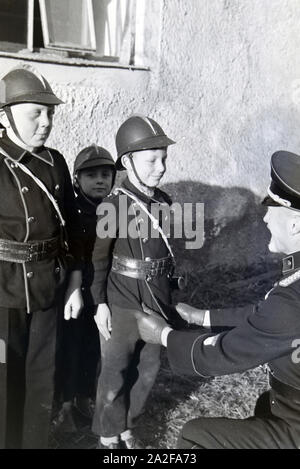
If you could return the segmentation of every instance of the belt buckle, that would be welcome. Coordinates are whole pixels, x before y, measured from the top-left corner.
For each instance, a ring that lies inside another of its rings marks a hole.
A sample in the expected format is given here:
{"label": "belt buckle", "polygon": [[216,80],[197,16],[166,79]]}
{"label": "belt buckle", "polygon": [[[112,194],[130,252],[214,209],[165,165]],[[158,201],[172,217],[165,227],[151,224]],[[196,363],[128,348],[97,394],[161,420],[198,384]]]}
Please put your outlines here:
{"label": "belt buckle", "polygon": [[166,259],[162,259],[159,261],[158,272],[160,275],[161,276],[163,275],[166,268]]}
{"label": "belt buckle", "polygon": [[156,276],[157,268],[156,261],[152,260],[151,262],[150,269],[150,274],[148,274],[152,277],[150,278],[154,278]]}
{"label": "belt buckle", "polygon": [[29,244],[28,249],[26,253],[26,262],[28,262],[32,261],[34,252],[34,244]]}
{"label": "belt buckle", "polygon": [[147,273],[145,278],[146,282],[150,282],[153,278],[153,277],[151,273],[152,272],[148,273]]}

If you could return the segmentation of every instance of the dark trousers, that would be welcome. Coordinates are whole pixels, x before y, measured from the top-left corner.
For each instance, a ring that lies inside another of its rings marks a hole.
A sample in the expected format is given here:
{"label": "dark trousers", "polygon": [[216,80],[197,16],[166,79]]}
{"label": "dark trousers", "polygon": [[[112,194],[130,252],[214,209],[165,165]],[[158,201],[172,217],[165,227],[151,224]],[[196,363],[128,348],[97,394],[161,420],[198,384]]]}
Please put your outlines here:
{"label": "dark trousers", "polygon": [[[249,418],[242,420],[238,419],[218,418],[200,418],[192,420],[185,424],[178,439],[178,448],[183,449],[299,449],[300,445],[300,433],[295,431],[291,425],[282,419],[274,417],[271,413],[269,403],[270,395],[268,391],[262,395],[258,402],[254,417]],[[262,406],[262,400],[266,404],[266,408]]]}
{"label": "dark trousers", "polygon": [[27,314],[25,310],[9,309],[0,307],[0,341],[6,344],[6,351],[5,364],[0,358],[0,448],[27,448],[38,449],[47,448],[51,416],[54,385],[55,355],[57,324],[57,312],[55,307]]}
{"label": "dark trousers", "polygon": [[98,382],[96,406],[92,429],[96,434],[106,437],[111,437],[133,427],[136,419],[142,413],[146,401],[156,378],[160,365],[160,346],[143,342],[140,338],[135,317],[130,311],[111,305],[112,319],[112,330],[111,337],[107,342],[100,334],[101,344],[101,372]]}
{"label": "dark trousers", "polygon": [[57,375],[58,387],[62,392],[64,401],[71,401],[77,396],[94,398],[96,393],[96,382],[97,368],[100,356],[100,345],[98,329],[94,319],[94,307],[90,308],[85,307],[78,319],[63,320],[61,326],[58,366],[59,370]]}

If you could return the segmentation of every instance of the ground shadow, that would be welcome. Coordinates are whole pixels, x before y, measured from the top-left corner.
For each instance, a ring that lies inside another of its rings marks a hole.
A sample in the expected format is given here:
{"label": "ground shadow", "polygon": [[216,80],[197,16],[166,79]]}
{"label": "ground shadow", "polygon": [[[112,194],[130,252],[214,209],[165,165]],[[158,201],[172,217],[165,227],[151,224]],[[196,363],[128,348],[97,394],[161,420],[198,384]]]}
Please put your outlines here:
{"label": "ground shadow", "polygon": [[184,292],[175,293],[175,298],[200,306],[218,307],[244,304],[253,299],[253,293],[259,298],[263,296],[279,273],[278,256],[271,254],[268,250],[270,235],[263,220],[266,209],[261,203],[261,199],[247,189],[239,187],[226,188],[188,181],[182,181],[177,183],[164,184],[163,189],[170,194],[173,200],[182,204],[187,202],[192,203],[200,202],[204,203],[204,224],[205,240],[203,246],[199,249],[185,249],[186,239],[176,239],[173,243],[178,265],[177,270],[188,272],[188,285]]}

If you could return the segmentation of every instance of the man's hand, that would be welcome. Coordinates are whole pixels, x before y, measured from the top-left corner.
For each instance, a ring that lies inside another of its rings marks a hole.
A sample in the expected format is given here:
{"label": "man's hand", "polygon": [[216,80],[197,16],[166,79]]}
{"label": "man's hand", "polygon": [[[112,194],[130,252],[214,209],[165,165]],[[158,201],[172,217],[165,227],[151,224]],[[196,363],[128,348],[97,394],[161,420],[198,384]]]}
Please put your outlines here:
{"label": "man's hand", "polygon": [[64,318],[65,320],[69,320],[72,318],[77,319],[80,314],[81,310],[83,307],[83,301],[81,291],[82,276],[81,271],[73,271],[70,275],[69,285],[66,291],[65,297]]}
{"label": "man's hand", "polygon": [[168,323],[157,313],[143,304],[143,308],[144,314],[140,311],[135,311],[135,316],[137,320],[139,332],[141,337],[145,342],[155,344],[162,344],[161,335],[164,328],[168,327]]}
{"label": "man's hand", "polygon": [[96,313],[94,317],[94,319],[100,332],[105,339],[108,340],[110,339],[112,329],[111,320],[111,312],[107,304],[103,303],[98,305]]}
{"label": "man's hand", "polygon": [[190,324],[195,324],[201,326],[203,326],[205,317],[205,312],[206,314],[207,310],[198,309],[184,303],[178,303],[175,307],[176,311],[178,312],[182,319],[183,319]]}

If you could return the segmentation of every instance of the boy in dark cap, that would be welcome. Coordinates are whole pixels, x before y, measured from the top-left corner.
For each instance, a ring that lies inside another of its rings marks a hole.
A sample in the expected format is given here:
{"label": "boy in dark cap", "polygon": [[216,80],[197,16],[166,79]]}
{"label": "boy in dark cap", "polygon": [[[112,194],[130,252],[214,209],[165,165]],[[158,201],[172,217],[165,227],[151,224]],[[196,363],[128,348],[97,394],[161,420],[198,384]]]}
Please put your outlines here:
{"label": "boy in dark cap", "polygon": [[59,418],[59,423],[63,423],[62,429],[73,432],[76,428],[72,414],[72,409],[74,402],[79,411],[88,418],[92,418],[92,409],[91,400],[95,398],[96,372],[100,354],[99,334],[94,318],[95,310],[90,290],[94,275],[92,260],[92,254],[96,236],[96,208],[110,192],[113,186],[116,172],[114,162],[111,155],[106,149],[94,144],[81,150],[75,159],[73,173],[73,184],[76,195],[76,205],[83,229],[84,261],[82,287],[84,307],[80,317],[75,321],[63,322],[62,357],[62,367],[60,379],[62,383],[63,403]]}
{"label": "boy in dark cap", "polygon": [[146,308],[144,313],[137,312],[140,334],[145,341],[166,346],[171,367],[178,373],[198,376],[202,378],[240,372],[268,362],[269,372],[270,390],[259,399],[255,416],[244,420],[223,418],[199,418],[188,422],[182,429],[178,444],[178,448],[189,449],[300,449],[300,443],[300,255],[300,156],[286,151],[281,151],[273,154],[271,162],[271,173],[272,181],[263,204],[268,207],[264,220],[271,233],[269,251],[284,254],[282,261],[282,276],[262,302],[256,306],[212,311],[197,310],[186,305],[180,305],[176,308],[187,321],[203,326],[231,327],[218,334],[206,330],[183,332],[175,331],[160,317],[155,317],[155,313]]}
{"label": "boy in dark cap", "polygon": [[[162,312],[161,303],[170,303],[170,281],[174,264],[174,256],[168,241],[168,233],[164,233],[158,220],[150,213],[154,205],[168,213],[170,198],[157,187],[166,169],[167,147],[175,142],[168,138],[161,127],[152,119],[145,116],[136,115],[127,119],[118,130],[116,138],[118,157],[116,168],[127,171],[127,178],[100,207],[108,204],[116,216],[108,222],[108,229],[115,223],[116,231],[103,240],[101,224],[107,214],[98,212],[97,238],[93,256],[95,267],[95,279],[93,287],[94,301],[98,306],[95,318],[101,335],[101,373],[98,384],[96,407],[93,423],[93,431],[100,436],[99,448],[116,449],[120,448],[139,449],[143,446],[140,440],[132,433],[137,417],[141,415],[160,366],[160,346],[145,344],[140,338],[135,317],[132,311],[140,307],[143,302],[158,312]],[[134,233],[130,233],[129,226],[138,227]],[[112,258],[112,265],[108,262]]]}
{"label": "boy in dark cap", "polygon": [[0,358],[0,448],[47,448],[53,396],[58,304],[60,304],[58,292],[65,276],[66,255],[76,261],[72,264],[64,311],[65,319],[76,318],[82,306],[81,289],[81,231],[70,177],[66,162],[60,153],[44,146],[51,131],[55,106],[63,102],[56,96],[45,78],[35,71],[23,68],[16,68],[7,73],[0,81],[0,123],[5,130],[0,141],[0,185],[1,189],[0,208],[0,339],[2,354]]}

